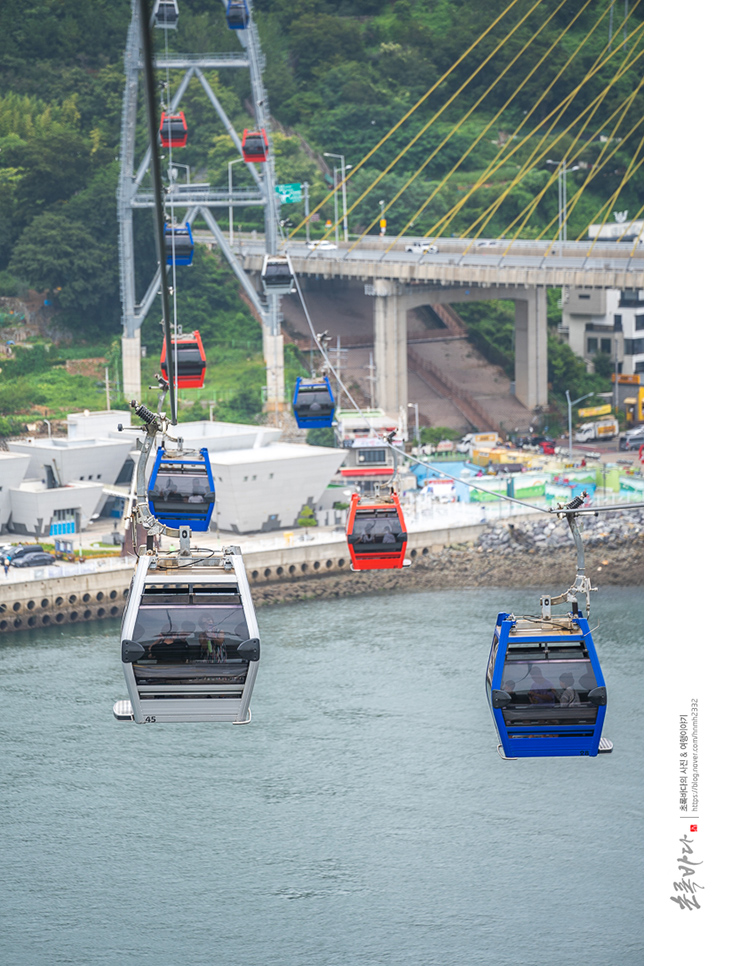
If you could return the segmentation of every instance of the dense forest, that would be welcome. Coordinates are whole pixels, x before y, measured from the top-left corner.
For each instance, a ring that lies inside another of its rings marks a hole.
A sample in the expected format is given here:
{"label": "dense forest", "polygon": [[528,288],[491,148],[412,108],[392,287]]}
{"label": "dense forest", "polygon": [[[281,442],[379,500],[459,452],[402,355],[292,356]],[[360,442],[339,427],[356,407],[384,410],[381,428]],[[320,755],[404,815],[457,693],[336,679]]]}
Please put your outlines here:
{"label": "dense forest", "polygon": [[[343,154],[352,165],[348,181],[351,233],[375,233],[384,207],[390,234],[554,238],[557,234],[556,158],[568,164],[569,237],[574,238],[618,209],[642,216],[643,4],[611,0],[307,0],[259,0],[251,5],[266,58],[264,77],[274,124],[272,135],[278,183],[308,182],[312,207],[323,216],[313,227],[316,236],[333,215],[332,178],[324,152]],[[114,367],[112,341],[121,333],[116,202],[125,46],[131,6],[117,0],[3,0],[0,19],[0,297],[21,296],[30,289],[44,293],[61,328],[105,351]],[[250,416],[260,408],[260,334],[227,271],[207,252],[190,271],[178,274],[178,307],[226,359],[233,348],[251,368],[246,390],[230,382],[224,401],[230,415]],[[174,157],[194,179],[224,186],[235,152],[200,84],[193,80],[182,102],[192,135]],[[153,31],[157,48],[200,53],[241,50],[219,0],[181,0],[178,31]],[[28,369],[29,361],[7,363],[0,378],[0,413],[20,412],[21,401],[53,407],[50,371],[77,349],[58,347]],[[251,126],[248,71],[206,72],[236,131]],[[581,365],[571,365],[554,339],[552,381],[580,391],[591,382]],[[468,321],[497,343],[506,339],[498,306],[471,313]],[[141,279],[154,263],[151,218],[135,218]],[[237,228],[263,229],[261,209],[247,207],[236,212]],[[301,234],[303,206],[289,204],[286,213]],[[179,74],[158,78],[162,98],[177,85]],[[236,183],[244,184],[245,166],[234,167]],[[139,146],[144,144],[144,118],[139,111]],[[25,396],[9,384],[25,380]]]}

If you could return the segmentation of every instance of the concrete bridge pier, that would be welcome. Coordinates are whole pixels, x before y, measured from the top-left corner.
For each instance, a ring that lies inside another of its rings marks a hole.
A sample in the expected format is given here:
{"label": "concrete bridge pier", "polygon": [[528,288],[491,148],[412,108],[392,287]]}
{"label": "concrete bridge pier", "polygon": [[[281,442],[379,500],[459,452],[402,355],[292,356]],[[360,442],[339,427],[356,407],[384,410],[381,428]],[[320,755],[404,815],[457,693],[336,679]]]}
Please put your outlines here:
{"label": "concrete bridge pier", "polygon": [[396,417],[407,406],[408,398],[407,335],[407,302],[397,295],[398,283],[382,279],[373,279],[374,308],[375,376],[375,398],[377,407]]}
{"label": "concrete bridge pier", "polygon": [[547,292],[544,286],[533,286],[526,290],[524,299],[515,297],[515,396],[529,409],[547,405],[548,400],[547,357]]}
{"label": "concrete bridge pier", "polygon": [[466,288],[437,287],[415,287],[408,292],[396,281],[374,278],[369,289],[374,299],[374,332],[376,376],[375,390],[376,406],[395,417],[408,402],[407,311],[420,305],[499,299],[513,301],[515,306],[515,396],[528,409],[548,405],[547,355],[547,291],[545,286]]}
{"label": "concrete bridge pier", "polygon": [[284,354],[283,335],[279,332],[272,334],[267,326],[263,327],[263,347],[267,373],[266,401],[263,409],[267,412],[281,412],[286,406],[286,399],[284,369]]}

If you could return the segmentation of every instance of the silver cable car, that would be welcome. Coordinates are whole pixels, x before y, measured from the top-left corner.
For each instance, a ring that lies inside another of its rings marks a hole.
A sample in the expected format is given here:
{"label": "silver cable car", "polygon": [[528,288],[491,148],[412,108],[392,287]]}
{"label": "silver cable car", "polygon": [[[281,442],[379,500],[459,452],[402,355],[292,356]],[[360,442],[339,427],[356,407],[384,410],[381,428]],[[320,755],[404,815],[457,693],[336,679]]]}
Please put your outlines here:
{"label": "silver cable car", "polygon": [[140,556],[130,589],[121,627],[121,657],[130,699],[116,702],[113,713],[118,720],[133,720],[138,723],[189,722],[229,722],[241,725],[250,722],[250,702],[260,657],[259,632],[240,547],[228,547],[220,555],[200,556],[200,551]]}
{"label": "silver cable car", "polygon": [[154,27],[161,29],[172,29],[176,31],[179,17],[179,10],[177,0],[156,0],[153,10],[152,19]]}
{"label": "silver cable car", "polygon": [[266,294],[290,294],[296,291],[294,274],[288,255],[265,255],[261,277],[263,287]]}

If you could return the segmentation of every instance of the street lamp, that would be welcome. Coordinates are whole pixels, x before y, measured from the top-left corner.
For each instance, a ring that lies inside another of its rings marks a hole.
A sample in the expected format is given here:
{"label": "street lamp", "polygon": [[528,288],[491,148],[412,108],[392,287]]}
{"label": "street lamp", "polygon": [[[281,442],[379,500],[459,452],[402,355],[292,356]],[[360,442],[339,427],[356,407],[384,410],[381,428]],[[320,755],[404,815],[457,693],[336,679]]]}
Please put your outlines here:
{"label": "street lamp", "polygon": [[416,434],[417,444],[420,451],[420,435],[419,412],[419,403],[408,403],[408,408],[414,408],[415,412],[415,430]]}
{"label": "street lamp", "polygon": [[[343,232],[345,244],[349,242],[348,229],[347,211],[346,188],[346,182],[345,171],[351,169],[353,165],[345,165],[345,159],[343,155],[325,152],[324,155],[326,157],[339,159],[341,166],[341,178],[340,178],[342,189],[343,223]],[[335,191],[336,189],[336,178],[335,176]],[[335,215],[335,220],[337,223],[337,215]]]}
{"label": "street lamp", "polygon": [[233,245],[233,228],[232,205],[232,165],[246,160],[242,157],[234,160],[228,163],[228,174],[229,196],[229,244]]}
{"label": "street lamp", "polygon": [[587,394],[574,401],[571,401],[569,390],[565,390],[565,394],[567,399],[568,405],[569,443],[569,458],[572,459],[572,407],[576,405],[580,402],[596,394],[593,392]]}
{"label": "street lamp", "polygon": [[575,165],[567,169],[565,160],[557,161],[546,159],[545,164],[558,167],[558,189],[559,197],[558,201],[559,233],[558,237],[560,242],[567,241],[567,170],[574,171],[579,170],[579,165]]}
{"label": "street lamp", "polygon": [[187,184],[190,185],[190,166],[179,162],[170,162],[168,173],[169,179],[171,181],[177,181],[177,168],[186,168]]}

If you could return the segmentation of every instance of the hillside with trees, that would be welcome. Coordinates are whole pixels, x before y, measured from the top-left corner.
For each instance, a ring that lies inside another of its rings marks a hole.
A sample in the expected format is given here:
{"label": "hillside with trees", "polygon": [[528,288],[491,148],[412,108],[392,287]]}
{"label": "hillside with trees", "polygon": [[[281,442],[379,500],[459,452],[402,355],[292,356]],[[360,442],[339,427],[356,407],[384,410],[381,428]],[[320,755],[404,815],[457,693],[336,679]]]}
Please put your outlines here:
{"label": "hillside with trees", "polygon": [[[570,216],[569,237],[575,237],[618,207],[636,217],[643,205],[640,153],[642,134],[643,5],[602,2],[504,0],[260,0],[252,5],[266,59],[265,80],[275,129],[272,133],[278,182],[308,181],[312,208],[321,207],[322,220],[312,227],[316,237],[333,213],[332,180],[324,152],[344,154],[355,169],[348,181],[351,232],[376,233],[380,199],[387,203],[388,232],[430,236],[471,234],[552,239],[556,234],[557,188],[550,160],[565,156],[578,159],[568,175],[568,196],[577,199]],[[128,3],[109,0],[3,0],[0,19],[0,299],[23,298],[29,290],[42,293],[58,330],[67,333],[66,345],[35,359],[60,380],[66,358],[83,343],[108,357],[116,390],[114,341],[121,335],[116,197]],[[259,329],[223,265],[206,252],[191,271],[178,273],[179,305],[189,324],[200,328],[215,358],[236,358],[251,376],[244,389],[235,376],[218,388],[231,416],[249,416],[261,406],[256,396],[264,382]],[[189,167],[193,179],[223,185],[235,153],[199,83],[192,82],[183,103],[191,135],[174,157]],[[153,31],[157,48],[203,52],[241,50],[217,0],[181,0],[178,31]],[[29,373],[17,372],[18,358],[0,374],[0,415],[9,416],[43,405],[59,413],[51,391],[21,392]],[[250,126],[248,73],[222,70],[208,78],[237,131]],[[135,226],[139,272],[149,278],[155,262],[151,217],[137,216]],[[468,321],[486,332],[498,324],[499,309],[484,305]],[[236,212],[236,226],[243,230],[263,229],[261,209],[249,208]],[[555,367],[556,390],[574,387],[575,373],[565,364]],[[143,327],[143,342],[158,343],[154,310]],[[286,214],[301,227],[303,206],[289,205]],[[15,321],[0,307],[2,331]]]}

